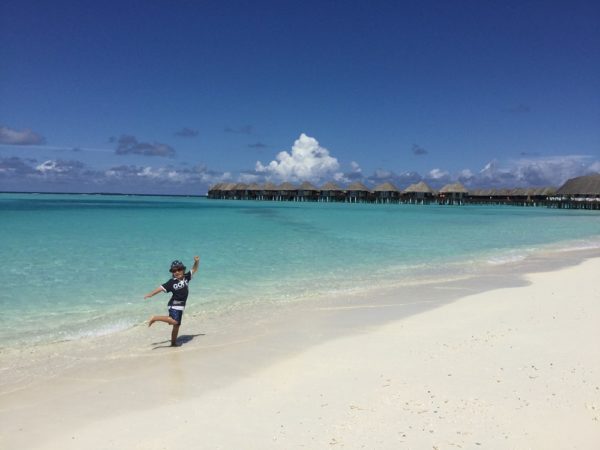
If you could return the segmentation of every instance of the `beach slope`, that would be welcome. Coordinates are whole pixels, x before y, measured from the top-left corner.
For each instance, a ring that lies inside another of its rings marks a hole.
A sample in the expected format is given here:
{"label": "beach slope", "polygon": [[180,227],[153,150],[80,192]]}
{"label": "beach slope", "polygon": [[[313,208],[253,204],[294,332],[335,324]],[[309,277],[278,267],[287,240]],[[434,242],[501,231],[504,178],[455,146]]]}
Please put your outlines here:
{"label": "beach slope", "polygon": [[[62,424],[30,443],[25,435],[3,434],[4,448],[49,448],[74,449],[124,449],[343,448],[396,449],[499,448],[600,449],[600,282],[600,257],[576,265],[549,272],[526,275],[527,285],[477,293],[439,307],[386,324],[362,329],[360,333],[339,337],[277,359],[270,364],[237,376],[230,382],[195,395],[192,386],[203,382],[204,373],[173,380],[172,392],[161,402],[152,401],[126,409],[110,408],[120,400],[103,398],[90,418],[70,428],[67,411],[77,411],[73,404],[58,406],[54,415],[67,414]],[[121,378],[122,390],[150,391],[150,381],[131,375]],[[16,430],[22,417],[3,407],[1,418],[4,430]],[[177,359],[184,373],[194,365],[203,352],[185,352]],[[43,421],[48,411],[35,411],[33,404],[19,406],[30,409],[31,420]],[[135,365],[128,365],[127,372],[135,371]],[[232,370],[232,365],[219,370]]]}

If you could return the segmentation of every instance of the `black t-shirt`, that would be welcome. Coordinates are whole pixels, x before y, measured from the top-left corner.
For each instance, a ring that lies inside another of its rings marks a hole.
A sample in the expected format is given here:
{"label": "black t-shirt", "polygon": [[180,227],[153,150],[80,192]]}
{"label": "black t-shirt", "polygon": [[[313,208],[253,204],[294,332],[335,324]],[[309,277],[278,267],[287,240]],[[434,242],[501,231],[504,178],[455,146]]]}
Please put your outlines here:
{"label": "black t-shirt", "polygon": [[172,293],[172,296],[168,303],[168,306],[177,307],[185,307],[188,295],[188,284],[192,277],[191,272],[187,272],[182,280],[175,278],[173,278],[160,286],[167,292]]}

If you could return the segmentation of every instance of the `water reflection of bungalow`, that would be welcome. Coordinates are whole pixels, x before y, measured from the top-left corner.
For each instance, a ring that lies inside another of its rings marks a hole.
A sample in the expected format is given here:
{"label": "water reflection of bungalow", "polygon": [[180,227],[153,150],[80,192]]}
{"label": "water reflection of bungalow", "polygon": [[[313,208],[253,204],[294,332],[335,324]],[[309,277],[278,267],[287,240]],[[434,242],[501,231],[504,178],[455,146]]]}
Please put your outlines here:
{"label": "water reflection of bungalow", "polygon": [[317,201],[319,198],[319,189],[308,181],[304,181],[298,188],[296,192],[296,200],[301,201]]}
{"label": "water reflection of bungalow", "polygon": [[331,181],[326,183],[321,187],[319,195],[319,201],[326,202],[335,202],[344,201],[345,197],[344,192],[338,185]]}
{"label": "water reflection of bungalow", "polygon": [[371,191],[363,183],[359,182],[355,182],[346,187],[346,201],[353,203],[360,203],[369,201],[371,196]]}
{"label": "water reflection of bungalow", "polygon": [[460,183],[455,183],[453,184],[449,184],[441,188],[438,194],[438,203],[448,205],[463,204],[464,200],[468,193],[467,189]]}
{"label": "water reflection of bungalow", "polygon": [[375,202],[380,203],[399,203],[401,193],[399,189],[390,182],[386,182],[375,187],[373,191]]}
{"label": "water reflection of bungalow", "polygon": [[427,204],[432,202],[435,198],[435,193],[425,182],[421,181],[421,182],[411,185],[405,189],[403,193],[408,203],[423,204]]}

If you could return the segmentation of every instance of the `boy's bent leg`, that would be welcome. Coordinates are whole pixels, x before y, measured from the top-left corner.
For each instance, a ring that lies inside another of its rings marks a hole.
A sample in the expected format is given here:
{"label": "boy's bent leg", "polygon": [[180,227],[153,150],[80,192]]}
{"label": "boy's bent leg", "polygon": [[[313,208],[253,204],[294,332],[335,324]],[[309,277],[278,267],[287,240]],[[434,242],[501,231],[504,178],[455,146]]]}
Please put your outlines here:
{"label": "boy's bent leg", "polygon": [[168,316],[154,316],[150,318],[148,326],[151,326],[154,322],[159,321],[175,326],[175,325],[179,326],[179,323],[170,317]]}

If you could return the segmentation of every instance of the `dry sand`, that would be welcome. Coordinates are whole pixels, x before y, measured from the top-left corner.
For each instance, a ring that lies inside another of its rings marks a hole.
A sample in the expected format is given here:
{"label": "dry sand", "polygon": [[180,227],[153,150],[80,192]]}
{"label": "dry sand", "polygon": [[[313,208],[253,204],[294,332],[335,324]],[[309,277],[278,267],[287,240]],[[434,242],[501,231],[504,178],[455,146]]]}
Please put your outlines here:
{"label": "dry sand", "polygon": [[[526,284],[463,296],[457,300],[386,323],[366,320],[334,336],[318,331],[347,319],[334,306],[324,317],[323,309],[288,327],[286,322],[275,332],[266,327],[260,336],[238,336],[220,345],[200,336],[178,349],[136,349],[133,358],[91,358],[55,377],[0,396],[0,449],[261,449],[276,448],[423,449],[600,449],[600,258],[592,258],[577,265],[525,276]],[[353,318],[369,315],[371,303],[352,303]],[[310,323],[310,340],[297,326]],[[376,309],[386,315],[385,302],[375,302]],[[168,336],[166,327],[151,336]],[[150,333],[140,327],[137,333]]]}

